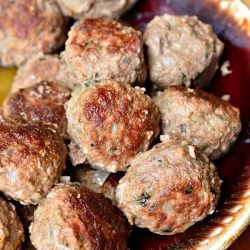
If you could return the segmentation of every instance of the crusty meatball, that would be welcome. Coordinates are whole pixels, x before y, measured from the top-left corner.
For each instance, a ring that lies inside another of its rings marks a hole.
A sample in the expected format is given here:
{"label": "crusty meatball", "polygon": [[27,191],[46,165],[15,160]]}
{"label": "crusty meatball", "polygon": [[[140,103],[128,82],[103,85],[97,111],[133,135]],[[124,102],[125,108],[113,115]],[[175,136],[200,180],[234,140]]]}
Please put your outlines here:
{"label": "crusty meatball", "polygon": [[[115,203],[115,191],[118,184],[120,178],[119,174],[111,174],[107,175],[107,173],[100,170],[95,170],[86,166],[81,166],[77,167],[74,167],[71,171],[72,175],[72,179],[73,179],[78,182],[85,186],[91,190],[98,193],[101,193],[106,197],[110,199]],[[102,180],[106,178],[108,179],[104,180]]]}
{"label": "crusty meatball", "polygon": [[10,203],[6,202],[3,198],[0,197],[0,249],[3,250],[16,250],[20,248],[22,243],[24,240],[24,233],[22,224],[16,213],[15,206]]}
{"label": "crusty meatball", "polygon": [[82,153],[85,154],[89,162],[94,168],[98,168],[110,172],[124,171],[128,165],[128,161],[139,152],[147,150],[151,142],[159,134],[159,112],[156,106],[148,96],[143,93],[143,89],[138,87],[134,88],[128,85],[118,83],[112,80],[107,80],[91,86],[84,91],[77,90],[72,93],[72,97],[67,104],[66,111],[66,115],[68,119],[68,132],[70,136],[77,144]]}
{"label": "crusty meatball", "polygon": [[41,82],[29,87],[24,89],[20,89],[16,92],[8,95],[4,102],[3,106],[4,110],[4,115],[8,116],[19,117],[23,118],[25,120],[31,120],[38,121],[55,126],[58,130],[61,136],[67,139],[67,120],[64,107],[65,102],[69,99],[71,95],[71,91],[67,88],[63,86],[56,83],[48,82]]}
{"label": "crusty meatball", "polygon": [[131,166],[125,175],[120,181],[116,191],[116,197],[118,206],[124,213],[131,224],[135,224],[139,227],[146,228],[155,233],[163,235],[170,235],[182,232],[191,226],[196,222],[201,220],[209,214],[213,213],[220,194],[220,186],[221,182],[219,178],[214,165],[203,155],[196,151],[194,147],[172,138],[164,143],[158,144],[150,150],[136,156],[131,162]]}
{"label": "crusty meatball", "polygon": [[147,47],[147,51],[149,64],[150,78],[157,86],[159,88],[163,89],[170,85],[184,85],[188,87],[192,84],[193,87],[200,88],[209,84],[214,74],[218,67],[219,58],[223,51],[224,46],[214,33],[211,25],[202,23],[196,16],[175,16],[166,14],[162,16],[156,16],[148,25],[144,34],[144,40]]}
{"label": "crusty meatball", "polygon": [[133,29],[133,28],[125,26],[118,22],[113,20],[91,19],[85,19],[74,25],[69,33],[69,37],[66,43],[65,51],[61,54],[63,59],[67,65],[68,71],[75,84],[82,84],[83,82],[88,85],[94,80],[113,79],[126,84],[131,84],[142,85],[146,78],[146,71],[143,52],[143,45],[140,32]]}
{"label": "crusty meatball", "polygon": [[34,215],[34,221],[31,225],[30,230],[32,244],[39,250],[59,250],[63,249],[80,250],[102,249],[104,250],[123,249],[127,249],[127,245],[126,241],[130,233],[130,228],[126,219],[119,210],[119,209],[113,206],[111,201],[100,194],[93,192],[77,183],[72,183],[65,185],[59,185],[54,188],[38,207]]}
{"label": "crusty meatball", "polygon": [[0,191],[13,199],[21,202],[25,204],[38,204],[41,200],[52,187],[59,177],[64,169],[65,168],[66,148],[59,134],[52,128],[42,124],[27,122],[20,120],[0,116]]}
{"label": "crusty meatball", "polygon": [[200,150],[203,153],[213,160],[217,159],[227,152],[235,141],[241,129],[240,114],[238,109],[234,107],[229,103],[213,95],[200,90],[187,89],[179,86],[180,87],[169,87],[163,92],[157,92],[153,98],[153,101],[159,106],[162,117],[162,134],[172,134],[184,140],[187,140]]}
{"label": "crusty meatball", "polygon": [[117,18],[119,17],[134,5],[137,0],[82,0],[56,0],[60,6],[63,12],[66,16],[75,17],[73,18],[79,19],[88,17],[95,18]]}
{"label": "crusty meatball", "polygon": [[56,82],[66,87],[71,88],[72,87],[71,82],[66,71],[66,65],[59,59],[58,55],[49,55],[39,54],[34,56],[18,69],[18,70],[11,88],[11,92],[16,92],[20,89],[26,88],[36,84],[37,83],[44,81],[52,82]]}
{"label": "crusty meatball", "polygon": [[44,0],[2,0],[0,3],[0,65],[7,66],[15,65],[18,66],[25,62],[30,57],[40,52],[49,52],[53,51],[62,45],[65,40],[67,32],[66,31],[66,21],[56,3],[52,0],[42,1]]}

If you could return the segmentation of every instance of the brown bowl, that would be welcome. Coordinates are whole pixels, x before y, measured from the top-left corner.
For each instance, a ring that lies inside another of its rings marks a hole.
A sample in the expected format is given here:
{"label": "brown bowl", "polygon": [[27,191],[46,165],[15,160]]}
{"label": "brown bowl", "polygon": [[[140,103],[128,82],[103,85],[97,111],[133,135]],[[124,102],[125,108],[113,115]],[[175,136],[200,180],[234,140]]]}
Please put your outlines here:
{"label": "brown bowl", "polygon": [[226,249],[246,228],[250,222],[250,111],[250,92],[249,88],[250,80],[250,12],[247,6],[240,1],[208,0],[168,0],[146,0],[139,1],[132,11],[123,18],[133,26],[143,30],[148,22],[156,15],[167,13],[179,14],[196,15],[205,22],[212,24],[216,32],[225,43],[225,52],[223,56],[222,62],[229,59],[233,73],[224,77],[218,72],[214,79],[212,85],[206,90],[218,96],[226,94],[230,95],[232,104],[240,109],[243,128],[239,138],[236,144],[228,154],[222,159],[216,162],[220,176],[223,180],[222,191],[222,195],[216,211],[212,216],[209,216],[203,221],[194,225],[184,233],[173,236],[161,236],[153,234],[146,230],[134,228],[130,243],[131,249],[140,250],[169,249]]}

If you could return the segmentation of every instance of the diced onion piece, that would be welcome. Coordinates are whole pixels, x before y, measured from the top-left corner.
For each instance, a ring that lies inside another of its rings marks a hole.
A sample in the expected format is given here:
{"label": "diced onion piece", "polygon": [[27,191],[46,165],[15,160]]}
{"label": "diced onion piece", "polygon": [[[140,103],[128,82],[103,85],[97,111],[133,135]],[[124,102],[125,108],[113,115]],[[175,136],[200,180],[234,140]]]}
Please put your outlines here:
{"label": "diced onion piece", "polygon": [[94,175],[93,178],[93,182],[101,186],[104,184],[108,177],[109,177],[110,173],[100,170],[97,170]]}

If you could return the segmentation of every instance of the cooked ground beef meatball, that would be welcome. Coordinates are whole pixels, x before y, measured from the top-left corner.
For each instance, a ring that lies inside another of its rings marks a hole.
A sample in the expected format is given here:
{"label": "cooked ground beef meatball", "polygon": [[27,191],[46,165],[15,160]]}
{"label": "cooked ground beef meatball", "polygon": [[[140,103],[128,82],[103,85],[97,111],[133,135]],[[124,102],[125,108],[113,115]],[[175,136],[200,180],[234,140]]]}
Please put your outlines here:
{"label": "cooked ground beef meatball", "polygon": [[42,124],[27,122],[20,120],[0,116],[0,190],[6,195],[25,204],[38,204],[41,200],[52,187],[61,174],[65,167],[66,148],[60,136],[51,128]]}
{"label": "cooked ground beef meatball", "polygon": [[119,209],[113,206],[111,201],[100,194],[93,192],[77,183],[73,183],[65,185],[59,185],[54,188],[38,207],[34,215],[34,221],[31,225],[30,229],[31,237],[31,241],[38,250],[59,250],[63,249],[80,250],[101,249],[106,250],[121,249],[127,249],[127,245],[126,241],[130,233],[130,228],[126,219],[119,210]]}
{"label": "cooked ground beef meatball", "polygon": [[159,120],[160,118],[158,109],[147,95],[144,94],[142,89],[138,87],[134,88],[128,85],[118,83],[112,80],[107,80],[91,86],[84,91],[77,90],[72,93],[72,97],[67,104],[66,111],[66,115],[68,119],[68,132],[70,136],[78,146],[78,148],[85,155],[92,166],[109,172],[113,172],[122,171],[126,169],[128,165],[128,161],[139,152],[147,150],[151,142],[159,134]]}
{"label": "cooked ground beef meatball", "polygon": [[238,109],[234,107],[229,103],[213,95],[200,90],[187,89],[183,87],[169,87],[163,92],[157,92],[153,98],[153,101],[159,106],[162,117],[162,134],[172,134],[191,143],[203,153],[213,160],[217,159],[227,152],[235,141],[241,129],[240,114]]}
{"label": "cooked ground beef meatball", "polygon": [[184,85],[188,87],[192,84],[193,87],[200,88],[209,84],[214,74],[218,67],[218,60],[223,51],[224,46],[214,33],[211,25],[202,23],[196,16],[176,16],[165,14],[165,15],[155,17],[148,25],[144,34],[144,40],[147,48],[150,76],[151,80],[160,88],[164,88],[170,85]]}
{"label": "cooked ground beef meatball", "polygon": [[7,66],[15,65],[19,66],[32,56],[40,52],[50,52],[61,46],[65,40],[66,36],[66,21],[56,3],[52,0],[43,1],[43,0],[5,0],[0,2],[0,48],[1,46],[0,55],[0,65]]}
{"label": "cooked ground beef meatball", "polygon": [[146,228],[155,233],[163,235],[170,235],[182,232],[214,211],[220,194],[220,186],[221,182],[219,178],[214,165],[203,155],[196,151],[194,147],[174,139],[170,139],[164,143],[158,144],[150,150],[136,156],[131,163],[131,166],[125,175],[120,181],[116,191],[116,198],[118,203],[118,207],[124,212],[130,223],[142,228]]}
{"label": "cooked ground beef meatball", "polygon": [[36,84],[37,83],[44,81],[52,82],[56,82],[66,87],[71,88],[72,87],[71,82],[66,71],[66,65],[59,59],[58,55],[49,55],[39,54],[34,56],[30,59],[22,66],[18,70],[11,88],[11,92],[16,92],[20,89],[26,88]]}
{"label": "cooked ground beef meatball", "polygon": [[8,116],[19,117],[23,118],[24,120],[28,120],[40,121],[47,124],[53,125],[59,132],[62,137],[67,138],[67,120],[64,107],[65,102],[69,99],[71,95],[71,91],[67,88],[63,86],[56,83],[48,82],[41,82],[29,87],[24,89],[20,89],[16,92],[8,95],[4,102],[3,106],[4,110],[4,115]]}
{"label": "cooked ground beef meatball", "polygon": [[91,19],[86,19],[79,22],[71,28],[66,45],[65,51],[61,54],[63,59],[67,65],[69,73],[75,84],[82,84],[85,80],[85,84],[89,85],[93,79],[97,80],[104,79],[114,79],[120,82],[128,84],[135,84],[139,85],[143,84],[146,78],[146,69],[144,61],[143,49],[143,45],[140,32],[133,29],[133,28],[125,26],[118,22],[113,20]]}
{"label": "cooked ground beef meatball", "polygon": [[66,16],[75,17],[73,18],[79,19],[88,17],[95,18],[117,18],[119,17],[134,5],[137,0],[82,0],[56,0],[60,6],[63,12]]}
{"label": "cooked ground beef meatball", "polygon": [[23,227],[16,213],[15,206],[10,203],[6,202],[3,198],[0,197],[0,249],[3,250],[15,250],[20,249],[21,245],[24,240],[24,234]]}
{"label": "cooked ground beef meatball", "polygon": [[83,166],[76,167],[71,170],[72,175],[72,179],[73,179],[78,182],[85,186],[91,190],[98,193],[101,193],[106,197],[110,199],[114,202],[115,202],[115,191],[118,184],[120,178],[119,174],[110,174],[108,177],[107,173],[100,170],[95,170],[90,168],[85,165]]}

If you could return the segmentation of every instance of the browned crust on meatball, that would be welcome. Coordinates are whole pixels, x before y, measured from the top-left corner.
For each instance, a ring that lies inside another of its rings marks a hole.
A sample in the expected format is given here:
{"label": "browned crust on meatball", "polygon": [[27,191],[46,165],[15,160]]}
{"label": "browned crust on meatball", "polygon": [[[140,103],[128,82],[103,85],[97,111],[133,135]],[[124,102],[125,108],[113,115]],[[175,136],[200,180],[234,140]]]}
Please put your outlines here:
{"label": "browned crust on meatball", "polygon": [[[56,186],[35,212],[35,218],[33,223],[30,228],[32,242],[36,247],[37,249],[41,249],[45,246],[49,249],[57,249],[56,245],[66,245],[71,249],[103,249],[107,250],[120,249],[127,249],[127,245],[126,241],[130,233],[130,228],[126,219],[118,209],[112,205],[111,201],[100,194],[95,193],[79,185],[81,184],[70,184]],[[48,232],[45,232],[49,227],[51,231],[56,230],[53,235],[59,235],[53,241],[47,237]],[[69,233],[65,236],[65,225]],[[43,225],[44,222],[48,223],[48,227]],[[64,239],[60,239],[62,233],[65,238]]]}
{"label": "browned crust on meatball", "polygon": [[70,74],[77,84],[81,84],[85,80],[92,78],[97,80],[104,79],[114,79],[120,82],[128,84],[143,84],[146,78],[146,70],[144,61],[142,37],[140,32],[133,29],[133,28],[125,26],[118,22],[113,20],[91,19],[86,19],[81,21],[72,27],[67,41],[65,50],[62,54],[62,58],[66,62]]}
{"label": "browned crust on meatball", "polygon": [[67,121],[64,106],[65,102],[69,99],[71,95],[71,91],[65,87],[56,83],[48,82],[42,82],[29,87],[22,89],[15,93],[10,94],[5,100],[3,105],[4,109],[4,115],[9,116],[19,117],[25,120],[31,120],[38,121],[55,126],[55,128],[59,130],[60,134],[65,138],[67,138]]}
{"label": "browned crust on meatball", "polygon": [[6,66],[15,65],[19,65],[26,61],[31,56],[40,52],[50,52],[56,49],[62,45],[66,37],[66,20],[62,15],[59,8],[55,2],[51,0],[44,1],[40,0],[18,0],[14,1],[10,0],[1,1],[0,8],[0,44],[2,48],[0,54],[0,64]]}
{"label": "browned crust on meatball", "polygon": [[60,59],[58,55],[45,55],[41,53],[32,57],[23,65],[19,67],[10,91],[12,92],[16,92],[20,89],[26,88],[36,84],[42,82],[42,81],[55,82],[71,89],[71,82],[67,73],[66,72],[66,66]]}
{"label": "browned crust on meatball", "polygon": [[123,85],[111,80],[108,80],[90,87],[84,92],[75,92],[72,98],[67,105],[66,113],[69,123],[68,132],[72,138],[78,145],[89,161],[93,166],[111,172],[126,170],[128,161],[139,152],[147,149],[152,141],[159,134],[159,113],[157,108],[152,102],[150,98],[144,94],[140,88],[133,88],[128,85]]}
{"label": "browned crust on meatball", "polygon": [[52,128],[40,123],[25,122],[24,120],[19,120],[0,116],[0,190],[6,195],[25,204],[38,204],[47,193],[58,179],[65,167],[66,149],[62,139],[56,131]]}
{"label": "browned crust on meatball", "polygon": [[200,90],[187,89],[183,87],[169,87],[163,92],[157,92],[153,98],[153,100],[159,107],[162,117],[162,130],[163,134],[172,134],[184,140],[187,140],[198,148],[212,160],[218,159],[228,151],[236,140],[241,129],[240,114],[239,109],[234,107],[229,103],[213,95]]}
{"label": "browned crust on meatball", "polygon": [[134,224],[140,227],[145,227],[158,234],[166,235],[170,235],[182,232],[195,223],[214,211],[216,205],[220,194],[220,186],[221,182],[216,171],[215,167],[206,157],[202,155],[192,146],[181,141],[171,139],[162,144],[158,144],[150,150],[140,154],[134,158],[129,169],[125,175],[120,181],[116,191],[116,196],[119,208],[121,208],[131,224]]}
{"label": "browned crust on meatball", "polygon": [[3,198],[0,197],[0,224],[1,230],[0,245],[0,249],[5,250],[15,250],[20,249],[21,245],[24,240],[24,235],[23,226],[19,218],[16,213],[15,206],[10,203],[6,202]]}

